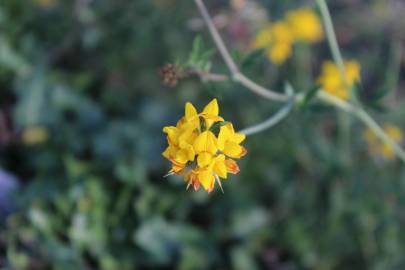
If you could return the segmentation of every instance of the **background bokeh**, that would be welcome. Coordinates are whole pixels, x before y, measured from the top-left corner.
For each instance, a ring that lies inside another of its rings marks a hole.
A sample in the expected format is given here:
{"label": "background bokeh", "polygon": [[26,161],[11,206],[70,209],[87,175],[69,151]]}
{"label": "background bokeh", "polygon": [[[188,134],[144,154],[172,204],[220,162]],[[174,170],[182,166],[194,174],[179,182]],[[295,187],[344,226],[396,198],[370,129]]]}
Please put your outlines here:
{"label": "background bokeh", "polygon": [[[160,155],[167,145],[161,127],[174,124],[183,113],[184,102],[191,101],[200,109],[215,96],[219,99],[221,115],[240,129],[259,122],[275,112],[281,105],[258,98],[237,84],[204,82],[193,76],[180,81],[175,88],[162,85],[158,70],[166,64],[187,61],[195,37],[200,35],[207,50],[214,47],[191,0],[1,0],[0,8],[0,269],[41,269],[98,269],[107,270],[154,269],[405,269],[405,166],[400,161],[371,156],[362,135],[364,127],[354,119],[345,118],[333,108],[315,103],[305,108],[297,108],[287,120],[270,130],[247,138],[245,145],[250,153],[240,161],[241,173],[224,182],[224,195],[218,189],[211,193],[186,191],[183,179],[175,176],[163,178],[171,165]],[[343,0],[329,2],[343,56],[359,61],[362,68],[362,100],[376,119],[405,128],[404,117],[405,60],[403,36],[405,5],[401,0]],[[205,1],[244,72],[260,83],[282,90],[287,80],[299,91],[312,89],[322,62],[331,58],[326,41],[311,45],[296,44],[293,57],[281,66],[272,65],[265,57],[249,54],[252,39],[267,17],[276,20],[289,10],[304,6],[314,7],[313,1],[247,1],[249,5],[239,10],[240,1]],[[215,52],[211,63],[213,72],[228,72]]]}

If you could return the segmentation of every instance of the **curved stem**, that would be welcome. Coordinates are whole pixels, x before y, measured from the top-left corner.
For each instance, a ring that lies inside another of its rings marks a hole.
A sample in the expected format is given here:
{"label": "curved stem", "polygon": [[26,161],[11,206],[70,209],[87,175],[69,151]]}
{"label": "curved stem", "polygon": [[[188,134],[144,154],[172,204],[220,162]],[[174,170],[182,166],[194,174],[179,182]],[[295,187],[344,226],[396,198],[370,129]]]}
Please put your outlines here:
{"label": "curved stem", "polygon": [[338,45],[337,40],[330,13],[327,5],[325,1],[326,0],[316,0],[318,6],[320,10],[328,42],[334,61],[337,65],[342,78],[346,78],[346,70],[345,70],[343,58]]}
{"label": "curved stem", "polygon": [[255,93],[263,97],[271,100],[280,101],[287,101],[288,97],[282,94],[273,91],[259,85],[248,78],[240,72],[236,64],[232,58],[226,46],[214,24],[212,19],[207,9],[202,0],[194,0],[200,12],[202,17],[207,26],[212,37],[221,55],[232,75],[233,79],[243,85],[250,90]]}
{"label": "curved stem", "polygon": [[391,147],[399,158],[405,163],[405,152],[402,147],[389,136],[387,134],[381,127],[364,109],[355,107],[351,104],[334,96],[329,94],[321,89],[318,93],[317,97],[321,100],[330,104],[334,105],[344,111],[348,113],[352,113],[354,115],[376,134],[376,136]]}
{"label": "curved stem", "polygon": [[261,132],[274,126],[284,119],[291,111],[295,102],[294,103],[295,98],[291,98],[289,102],[281,109],[274,115],[265,121],[256,125],[246,128],[238,132],[248,136]]}

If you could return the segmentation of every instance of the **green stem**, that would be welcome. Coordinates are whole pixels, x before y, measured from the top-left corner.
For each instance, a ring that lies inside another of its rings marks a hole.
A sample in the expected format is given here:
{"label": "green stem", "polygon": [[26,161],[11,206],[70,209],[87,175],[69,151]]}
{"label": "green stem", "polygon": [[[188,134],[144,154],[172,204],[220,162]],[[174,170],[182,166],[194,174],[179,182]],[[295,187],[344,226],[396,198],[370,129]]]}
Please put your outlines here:
{"label": "green stem", "polygon": [[326,34],[328,42],[334,61],[337,65],[340,73],[341,73],[342,78],[346,78],[346,70],[345,70],[343,58],[338,45],[335,32],[333,25],[333,24],[329,10],[325,0],[316,0],[318,6],[320,10],[325,29]]}
{"label": "green stem", "polygon": [[253,126],[244,129],[237,132],[244,134],[248,136],[259,133],[272,127],[279,123],[281,121],[288,116],[288,115],[291,111],[295,102],[294,103],[294,98],[291,98],[290,102],[289,102],[279,111],[268,119],[263,122]]}
{"label": "green stem", "polygon": [[334,105],[340,109],[348,113],[352,113],[354,115],[375,133],[377,137],[387,144],[393,149],[399,159],[400,158],[405,164],[405,152],[397,142],[396,142],[389,136],[386,133],[380,126],[364,109],[355,107],[351,104],[341,99],[329,94],[321,89],[318,93],[318,98],[323,101]]}

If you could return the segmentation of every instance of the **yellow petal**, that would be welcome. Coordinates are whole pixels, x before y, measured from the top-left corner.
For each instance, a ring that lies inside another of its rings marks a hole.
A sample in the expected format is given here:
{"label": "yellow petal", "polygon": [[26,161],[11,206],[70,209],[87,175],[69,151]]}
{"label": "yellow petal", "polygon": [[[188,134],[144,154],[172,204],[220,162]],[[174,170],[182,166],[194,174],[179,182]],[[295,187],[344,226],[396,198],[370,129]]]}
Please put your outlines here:
{"label": "yellow petal", "polygon": [[185,116],[187,120],[190,120],[197,116],[197,111],[195,107],[189,102],[187,102],[185,106]]}
{"label": "yellow petal", "polygon": [[163,132],[167,134],[168,138],[171,142],[171,143],[176,144],[178,143],[178,137],[179,133],[177,128],[173,126],[168,126],[163,128]]}
{"label": "yellow petal", "polygon": [[219,112],[218,104],[217,99],[213,99],[204,109],[202,113],[203,114],[211,115],[214,116],[218,116]]}
{"label": "yellow petal", "polygon": [[175,161],[181,164],[186,164],[188,161],[188,154],[186,150],[182,149],[178,151],[177,152],[174,158]]}
{"label": "yellow petal", "polygon": [[220,127],[220,131],[218,135],[217,145],[219,150],[223,151],[223,150],[225,146],[225,142],[230,139],[229,138],[231,134],[230,135],[230,130],[228,126],[229,125],[225,125]]}
{"label": "yellow petal", "polygon": [[193,146],[196,153],[198,154],[204,152],[208,152],[214,155],[217,151],[217,140],[214,134],[210,131],[205,131],[198,136],[194,142]]}
{"label": "yellow petal", "polygon": [[234,158],[239,158],[241,157],[243,152],[243,148],[238,144],[234,142],[228,141],[225,144],[225,146],[223,152],[228,156]]}
{"label": "yellow petal", "polygon": [[224,155],[220,155],[216,158],[214,166],[214,172],[220,177],[226,179],[227,177],[227,168],[225,162],[225,157]]}
{"label": "yellow petal", "polygon": [[213,172],[207,171],[201,171],[203,172],[199,172],[198,177],[200,183],[207,192],[211,192],[213,190],[215,182],[215,178],[212,173]]}
{"label": "yellow petal", "polygon": [[212,155],[211,154],[207,152],[204,152],[199,154],[197,159],[198,165],[198,166],[202,168],[203,167],[207,166],[211,163],[212,159]]}

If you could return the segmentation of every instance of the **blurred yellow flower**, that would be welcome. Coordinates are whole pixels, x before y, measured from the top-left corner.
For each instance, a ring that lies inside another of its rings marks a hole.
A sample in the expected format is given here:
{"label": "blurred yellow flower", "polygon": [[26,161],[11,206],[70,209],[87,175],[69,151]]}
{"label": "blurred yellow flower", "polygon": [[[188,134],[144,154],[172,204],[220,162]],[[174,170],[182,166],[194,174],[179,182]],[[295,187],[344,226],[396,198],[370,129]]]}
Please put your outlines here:
{"label": "blurred yellow flower", "polygon": [[22,140],[24,144],[28,145],[32,145],[39,144],[45,142],[49,137],[49,135],[48,130],[42,127],[31,127],[26,129],[22,132]]}
{"label": "blurred yellow flower", "polygon": [[280,21],[275,23],[272,25],[267,27],[258,33],[253,44],[253,48],[262,48],[266,49],[266,55],[270,61],[276,64],[281,64],[292,55],[292,47],[294,39],[289,27],[285,22]]}
{"label": "blurred yellow flower", "polygon": [[360,66],[357,61],[352,60],[344,62],[346,73],[346,80],[343,80],[338,68],[332,61],[326,61],[323,63],[321,73],[317,81],[320,84],[324,91],[328,92],[330,94],[345,100],[348,100],[350,96],[350,90],[345,86],[352,87],[354,83],[360,80]]}
{"label": "blurred yellow flower", "polygon": [[213,99],[199,114],[191,103],[186,103],[185,108],[185,116],[180,119],[176,126],[168,126],[163,128],[163,132],[167,134],[168,146],[162,155],[172,163],[172,168],[168,174],[177,174],[183,176],[188,188],[191,184],[197,191],[201,184],[207,192],[211,192],[214,188],[216,181],[222,187],[220,178],[227,179],[227,173],[235,174],[239,172],[239,168],[237,164],[233,159],[239,159],[247,153],[246,149],[239,144],[245,139],[245,135],[235,132],[231,123],[225,122],[223,118],[219,116],[219,110],[217,100]]}
{"label": "blurred yellow flower", "polygon": [[[389,160],[393,160],[395,156],[394,149],[388,144],[381,141],[375,134],[371,129],[366,129],[363,134],[363,137],[367,143],[369,151],[373,156],[382,157]],[[401,130],[397,126],[390,124],[386,124],[382,127],[386,133],[391,139],[397,143],[401,143],[403,140],[403,136]]]}
{"label": "blurred yellow flower", "polygon": [[276,64],[283,64],[292,54],[292,46],[296,41],[309,42],[315,42],[320,41],[323,37],[323,31],[321,22],[317,15],[311,10],[307,8],[304,8],[288,12],[285,20],[281,20],[266,26],[256,35],[252,44],[253,48],[261,48],[266,50],[266,55],[270,61]]}
{"label": "blurred yellow flower", "polygon": [[289,11],[286,16],[286,20],[290,27],[295,39],[299,41],[310,42],[317,42],[323,39],[323,31],[322,24],[320,19],[314,11],[308,8],[301,8],[293,11]]}
{"label": "blurred yellow flower", "polygon": [[252,46],[254,48],[265,48],[270,46],[272,38],[271,39],[272,34],[272,30],[270,25],[269,25],[265,27],[260,31],[259,31],[254,40]]}

